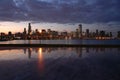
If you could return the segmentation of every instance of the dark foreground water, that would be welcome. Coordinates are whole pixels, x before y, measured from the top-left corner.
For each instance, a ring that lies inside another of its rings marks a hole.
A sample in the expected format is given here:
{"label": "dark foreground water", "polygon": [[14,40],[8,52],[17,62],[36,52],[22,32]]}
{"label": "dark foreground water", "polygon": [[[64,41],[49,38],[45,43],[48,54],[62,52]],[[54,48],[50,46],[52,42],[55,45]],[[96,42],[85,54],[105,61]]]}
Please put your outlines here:
{"label": "dark foreground water", "polygon": [[0,80],[120,80],[120,48],[71,48],[73,47],[68,48],[64,47],[54,48],[27,48],[29,47],[23,48],[16,48],[12,47],[8,48],[2,47],[4,48],[0,48]]}

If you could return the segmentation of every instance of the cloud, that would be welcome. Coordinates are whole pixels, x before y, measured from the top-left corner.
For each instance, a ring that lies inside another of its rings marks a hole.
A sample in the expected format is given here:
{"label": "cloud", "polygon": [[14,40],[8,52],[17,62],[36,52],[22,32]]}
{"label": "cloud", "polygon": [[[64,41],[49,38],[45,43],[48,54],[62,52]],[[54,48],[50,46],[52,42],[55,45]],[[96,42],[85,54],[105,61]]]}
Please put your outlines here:
{"label": "cloud", "polygon": [[44,22],[61,23],[102,23],[115,22],[119,22],[120,20],[120,0],[110,0],[112,1],[104,0],[0,0],[0,20],[3,21],[29,21]]}

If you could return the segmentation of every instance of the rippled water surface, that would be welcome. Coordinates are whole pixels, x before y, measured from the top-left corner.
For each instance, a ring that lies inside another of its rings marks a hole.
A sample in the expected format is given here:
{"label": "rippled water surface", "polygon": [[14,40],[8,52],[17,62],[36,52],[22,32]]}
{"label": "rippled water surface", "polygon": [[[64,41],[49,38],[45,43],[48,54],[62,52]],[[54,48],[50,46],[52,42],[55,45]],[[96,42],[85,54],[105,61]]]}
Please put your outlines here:
{"label": "rippled water surface", "polygon": [[69,47],[61,47],[55,48],[49,47],[44,48],[40,47],[36,48],[24,47],[11,47],[9,48],[4,47],[0,48],[0,80],[120,80],[120,48],[83,48],[77,47],[79,48]]}

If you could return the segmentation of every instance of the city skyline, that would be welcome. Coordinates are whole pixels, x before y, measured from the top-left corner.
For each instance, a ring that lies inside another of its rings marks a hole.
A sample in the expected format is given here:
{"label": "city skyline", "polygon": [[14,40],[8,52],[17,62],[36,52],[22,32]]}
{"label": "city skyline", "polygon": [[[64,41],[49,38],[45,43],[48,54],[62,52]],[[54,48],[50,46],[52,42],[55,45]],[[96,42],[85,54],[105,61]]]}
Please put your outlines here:
{"label": "city skyline", "polygon": [[90,80],[88,79],[95,80],[120,80],[120,49],[120,0],[0,0],[0,80],[58,80]]}
{"label": "city skyline", "polygon": [[28,28],[23,28],[25,29],[21,32],[18,32],[14,33],[11,31],[10,31],[7,33],[1,32],[0,35],[0,39],[1,41],[12,40],[42,40],[40,39],[47,40],[57,40],[66,39],[64,40],[73,39],[94,39],[99,40],[103,39],[101,40],[110,39],[119,39],[120,37],[120,32],[119,30],[116,34],[118,35],[114,36],[113,33],[114,32],[110,32],[103,30],[96,29],[95,31],[90,31],[90,29],[86,29],[84,32],[83,27],[83,25],[81,24],[78,25],[78,27],[70,32],[64,31],[58,32],[60,31],[52,30],[51,28],[47,29],[43,29],[45,28],[38,30],[40,29],[35,28],[37,29],[33,29],[31,23],[28,23]]}
{"label": "city skyline", "polygon": [[9,31],[15,32],[19,32],[23,31],[23,28],[27,28],[26,24],[28,23],[32,23],[33,25],[33,29],[48,29],[50,28],[54,30],[61,31],[71,31],[79,26],[77,25],[79,24],[83,24],[83,30],[88,29],[95,31],[96,29],[103,30],[115,33],[119,30],[120,24],[120,17],[119,12],[120,14],[119,5],[120,1],[118,0],[114,0],[110,1],[106,0],[91,0],[93,1],[87,0],[64,0],[1,0],[0,3],[0,32],[5,32],[7,33]]}
{"label": "city skyline", "polygon": [[[64,24],[50,23],[32,23],[32,29],[35,29],[33,30],[38,29],[38,30],[45,29],[51,29],[56,31],[61,32],[65,31],[70,32],[74,31],[77,27],[78,29],[78,25],[82,23],[70,24]],[[3,23],[0,22],[1,23],[0,26],[0,32],[8,33],[10,31],[14,33],[19,32],[23,32],[24,28],[25,28],[29,29],[28,28],[27,24],[31,22],[17,22],[19,23],[13,22],[1,22]],[[111,27],[110,29],[109,26],[113,24],[109,23],[107,25],[105,24],[97,23],[95,24],[90,24],[92,25],[87,24],[82,24],[83,26],[83,30],[84,32],[87,28],[88,29],[92,32],[96,31],[96,29],[102,30],[115,33],[120,30],[116,27],[112,26]],[[89,27],[87,26],[89,25]],[[109,28],[106,28],[107,27]]]}

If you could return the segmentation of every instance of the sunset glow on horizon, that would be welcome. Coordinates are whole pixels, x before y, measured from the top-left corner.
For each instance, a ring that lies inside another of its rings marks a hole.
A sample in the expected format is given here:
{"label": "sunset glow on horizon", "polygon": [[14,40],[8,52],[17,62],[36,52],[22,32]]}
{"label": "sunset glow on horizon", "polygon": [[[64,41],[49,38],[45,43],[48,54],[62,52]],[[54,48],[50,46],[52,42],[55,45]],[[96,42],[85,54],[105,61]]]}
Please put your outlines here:
{"label": "sunset glow on horizon", "polygon": [[119,5],[120,1],[118,0],[114,0],[110,1],[106,0],[91,0],[93,1],[87,0],[46,0],[1,0],[0,3],[0,32],[4,32],[7,33],[10,31],[14,33],[19,32],[23,32],[24,28],[28,29],[28,23],[32,23],[32,30],[39,29],[37,30],[46,29],[50,29],[58,31],[69,31],[67,32],[73,31],[77,29],[79,24],[82,24],[83,26],[83,31],[87,30],[85,29],[90,29],[90,31],[95,31],[96,29],[108,31],[114,32],[113,33],[118,31],[120,26],[120,17],[119,12],[120,14],[119,7],[120,7]]}

